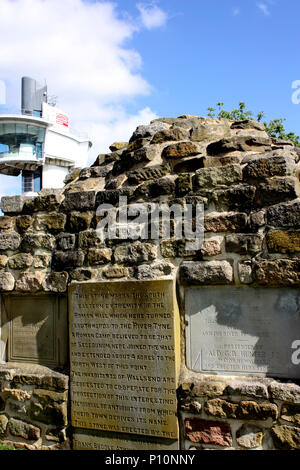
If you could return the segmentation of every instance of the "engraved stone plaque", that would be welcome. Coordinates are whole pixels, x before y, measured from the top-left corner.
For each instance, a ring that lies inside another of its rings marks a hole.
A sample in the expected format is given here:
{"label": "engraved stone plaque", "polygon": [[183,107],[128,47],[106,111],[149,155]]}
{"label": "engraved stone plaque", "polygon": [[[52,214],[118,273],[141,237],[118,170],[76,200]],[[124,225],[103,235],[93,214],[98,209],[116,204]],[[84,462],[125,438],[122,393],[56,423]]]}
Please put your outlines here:
{"label": "engraved stone plaque", "polygon": [[123,434],[124,435],[119,435],[116,433],[106,433],[104,432],[98,435],[86,430],[76,430],[73,435],[73,446],[74,450],[146,450],[151,451],[158,450],[156,451],[171,450],[179,450],[179,441],[170,440],[163,438],[152,438],[140,436],[135,436]]}
{"label": "engraved stone plaque", "polygon": [[69,293],[70,329],[71,393],[71,419],[73,427],[174,439],[178,439],[178,426],[176,414],[177,403],[176,394],[179,359],[179,322],[177,318],[178,312],[176,308],[174,283],[171,279],[159,281],[137,281],[86,283],[71,285]]}
{"label": "engraved stone plaque", "polygon": [[62,366],[66,364],[67,358],[67,303],[65,298],[58,297],[54,295],[20,296],[14,295],[2,296],[2,338],[7,337],[7,362],[20,362],[33,363],[50,366]]}
{"label": "engraved stone plaque", "polygon": [[187,323],[186,342],[187,366],[194,371],[227,375],[250,375],[292,378],[300,378],[300,366],[293,363],[292,357],[293,353],[292,344],[295,340],[300,339],[300,295],[299,290],[286,288],[265,288],[235,287],[213,288],[190,288],[185,290],[185,311]]}

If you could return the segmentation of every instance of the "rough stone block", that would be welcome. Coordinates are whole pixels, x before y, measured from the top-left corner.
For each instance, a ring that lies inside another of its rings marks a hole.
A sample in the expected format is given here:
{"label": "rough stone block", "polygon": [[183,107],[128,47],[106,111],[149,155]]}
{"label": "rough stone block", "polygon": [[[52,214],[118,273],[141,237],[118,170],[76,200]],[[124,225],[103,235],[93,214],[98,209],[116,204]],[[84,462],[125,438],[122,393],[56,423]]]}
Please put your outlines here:
{"label": "rough stone block", "polygon": [[300,449],[300,428],[291,426],[283,425],[275,425],[271,430],[272,437],[275,445],[277,449],[284,450],[291,450]]}
{"label": "rough stone block", "polygon": [[300,201],[295,201],[297,202],[287,204],[287,203],[278,204],[272,207],[268,208],[267,213],[267,224],[274,227],[278,227],[289,228],[287,227],[296,228],[300,228]]}
{"label": "rough stone block", "polygon": [[193,285],[208,285],[231,284],[233,281],[233,270],[232,266],[230,262],[223,260],[225,261],[214,261],[192,262],[185,262],[181,264],[180,269],[180,279],[182,283]]}
{"label": "rough stone block", "polygon": [[243,255],[248,254],[253,255],[259,253],[262,249],[262,241],[261,237],[255,234],[233,234],[225,236],[225,247],[227,252],[236,253]]}
{"label": "rough stone block", "polygon": [[195,190],[203,188],[213,188],[219,186],[226,186],[234,184],[237,184],[242,181],[242,170],[240,166],[232,164],[220,167],[210,168],[204,168],[196,171],[196,175],[194,179],[194,188]]}
{"label": "rough stone block", "polygon": [[57,270],[63,270],[83,266],[85,255],[83,251],[81,250],[76,250],[74,251],[56,251],[53,253],[52,264],[53,268]]}
{"label": "rough stone block", "polygon": [[59,272],[61,273],[51,272],[45,279],[43,286],[45,291],[55,292],[62,293],[66,291],[67,290],[68,282],[68,277],[69,277],[67,272]]}
{"label": "rough stone block", "polygon": [[169,146],[165,147],[162,153],[162,157],[167,160],[172,159],[179,159],[181,158],[194,156],[200,154],[198,146],[194,143],[190,142],[187,141],[169,145]]}
{"label": "rough stone block", "polygon": [[263,260],[254,262],[253,270],[254,276],[258,284],[262,285],[277,286],[300,286],[300,259],[277,259],[275,260]]}
{"label": "rough stone block", "polygon": [[267,235],[267,245],[269,252],[274,253],[296,253],[300,252],[300,231],[284,231],[279,230],[275,231],[270,231]]}
{"label": "rough stone block", "polygon": [[91,265],[100,265],[109,263],[111,260],[111,250],[106,248],[100,249],[93,249],[95,248],[88,250],[88,263]]}
{"label": "rough stone block", "polygon": [[115,250],[114,255],[115,262],[121,264],[128,264],[132,265],[139,264],[152,261],[156,259],[157,255],[157,250],[156,246],[148,243],[134,242],[134,243],[123,245],[118,246]]}
{"label": "rough stone block", "polygon": [[284,178],[278,177],[274,177],[268,181],[261,183],[257,185],[256,190],[255,199],[257,204],[262,207],[271,205],[296,199],[299,195],[299,183],[296,178],[288,177]]}
{"label": "rough stone block", "polygon": [[19,248],[21,241],[20,235],[15,232],[10,232],[6,233],[0,233],[0,250],[2,251],[11,250],[15,250]]}
{"label": "rough stone block", "polygon": [[212,232],[216,233],[221,232],[242,232],[246,229],[247,223],[247,215],[243,213],[228,213],[226,214],[210,216],[205,217],[205,232]]}
{"label": "rough stone block", "polygon": [[62,233],[58,235],[56,239],[57,247],[59,250],[63,250],[63,251],[67,250],[71,250],[75,248],[76,238],[75,234],[63,233]]}
{"label": "rough stone block", "polygon": [[93,218],[93,213],[91,212],[85,211],[87,212],[72,212],[69,217],[68,225],[68,229],[72,232],[78,233],[78,232],[86,230],[90,228],[91,222]]}
{"label": "rough stone block", "polygon": [[236,435],[237,439],[237,442],[239,446],[245,449],[254,449],[262,446],[263,438],[264,434],[262,429],[256,426],[249,424],[250,425],[246,424],[239,428]]}
{"label": "rough stone block", "polygon": [[27,252],[32,252],[38,249],[43,249],[51,251],[55,249],[55,237],[49,234],[31,233],[29,233],[24,235],[21,246],[22,251]]}
{"label": "rough stone block", "polygon": [[292,158],[283,156],[273,156],[275,157],[258,158],[251,161],[246,166],[243,170],[243,176],[246,181],[252,180],[267,179],[276,176],[282,177],[292,175],[295,173],[296,169],[295,161]]}
{"label": "rough stone block", "polygon": [[67,193],[63,202],[61,206],[62,210],[67,211],[84,211],[93,210],[95,206],[96,193],[93,191],[80,191],[82,192]]}
{"label": "rough stone block", "polygon": [[24,422],[20,420],[12,418],[10,418],[8,425],[8,430],[12,436],[20,437],[27,440],[38,440],[40,437],[40,428]]}
{"label": "rough stone block", "polygon": [[31,254],[25,253],[20,253],[11,257],[8,262],[9,268],[13,270],[20,270],[25,269],[31,266],[33,262],[33,258]]}
{"label": "rough stone block", "polygon": [[15,280],[12,274],[8,272],[0,272],[0,291],[12,291],[14,288],[15,284]]}
{"label": "rough stone block", "polygon": [[45,275],[45,274],[41,272],[37,272],[33,273],[26,272],[21,274],[20,278],[16,281],[15,285],[15,289],[16,291],[25,292],[32,292],[30,293],[37,292],[43,290],[43,283]]}
{"label": "rough stone block", "polygon": [[211,444],[218,445],[224,447],[228,447],[232,445],[232,437],[230,427],[228,424],[220,422],[212,421],[208,421],[197,418],[186,418],[185,421],[185,434],[186,438],[192,442],[197,443]]}

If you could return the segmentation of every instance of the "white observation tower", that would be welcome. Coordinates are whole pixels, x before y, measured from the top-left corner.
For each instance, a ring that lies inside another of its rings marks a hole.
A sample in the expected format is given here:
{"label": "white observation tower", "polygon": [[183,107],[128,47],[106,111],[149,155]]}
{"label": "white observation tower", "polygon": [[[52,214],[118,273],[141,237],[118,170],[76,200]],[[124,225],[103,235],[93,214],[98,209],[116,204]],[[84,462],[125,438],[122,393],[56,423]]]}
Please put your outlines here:
{"label": "white observation tower", "polygon": [[92,144],[87,137],[82,136],[70,129],[68,115],[54,106],[48,103],[47,86],[39,86],[35,79],[22,77],[22,115],[0,114],[0,173],[5,175],[18,176],[22,172],[22,194],[28,196],[36,195],[42,188],[59,188],[64,186],[64,179],[71,169],[85,167],[87,163],[88,152]]}

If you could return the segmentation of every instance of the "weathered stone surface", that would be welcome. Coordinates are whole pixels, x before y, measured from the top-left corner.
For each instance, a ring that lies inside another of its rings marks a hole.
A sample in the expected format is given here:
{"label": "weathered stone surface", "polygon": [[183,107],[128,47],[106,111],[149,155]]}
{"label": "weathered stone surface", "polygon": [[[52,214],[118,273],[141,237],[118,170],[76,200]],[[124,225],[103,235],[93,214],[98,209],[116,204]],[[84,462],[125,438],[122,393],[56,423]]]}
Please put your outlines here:
{"label": "weathered stone surface", "polygon": [[233,280],[233,269],[231,264],[227,261],[204,261],[202,262],[183,262],[180,267],[180,276],[181,282],[185,283],[192,285],[206,285],[231,284]]}
{"label": "weathered stone surface", "polygon": [[41,211],[49,212],[58,210],[63,199],[63,194],[62,196],[61,190],[49,190],[49,193],[46,192],[43,194],[33,198],[31,198],[25,201],[23,211],[25,213],[30,213],[34,212]]}
{"label": "weathered stone surface", "polygon": [[67,250],[71,250],[75,248],[76,238],[75,234],[63,233],[62,233],[58,235],[56,239],[57,247],[59,250],[63,250],[63,251]]}
{"label": "weathered stone surface", "polygon": [[242,181],[242,171],[240,166],[236,165],[226,165],[226,166],[211,168],[204,168],[196,171],[196,175],[194,179],[194,188],[195,190],[203,188],[210,188],[218,186],[226,186],[238,183]]}
{"label": "weathered stone surface", "polygon": [[241,232],[246,229],[247,223],[247,215],[243,213],[228,213],[226,214],[210,216],[205,217],[205,232],[212,232],[216,233],[221,232]]}
{"label": "weathered stone surface", "polygon": [[218,240],[211,239],[204,241],[204,242],[201,249],[201,254],[206,257],[215,256],[219,254],[221,254],[222,250],[220,241]]}
{"label": "weathered stone surface", "polygon": [[15,232],[10,232],[6,233],[0,233],[0,250],[4,251],[7,250],[16,250],[20,245],[21,239],[19,235]]}
{"label": "weathered stone surface", "polygon": [[173,177],[167,176],[156,180],[148,182],[150,183],[145,183],[137,187],[134,194],[136,199],[140,199],[141,198],[145,201],[154,198],[165,195],[172,195],[175,191],[175,183]]}
{"label": "weathered stone surface", "polygon": [[256,212],[252,212],[250,215],[250,226],[253,231],[255,231],[264,226],[266,222],[265,218],[265,214],[266,215],[264,210],[263,210]]}
{"label": "weathered stone surface", "polygon": [[61,273],[52,272],[45,278],[44,285],[43,284],[45,292],[46,291],[62,293],[66,291],[67,289],[68,281],[68,277],[69,277],[67,272],[59,272]]}
{"label": "weathered stone surface", "polygon": [[64,180],[64,184],[67,185],[78,178],[79,174],[81,170],[80,168],[76,168],[72,170],[69,170],[69,173],[67,175]]}
{"label": "weathered stone surface", "polygon": [[220,157],[215,156],[213,157],[209,156],[205,156],[203,160],[203,164],[204,168],[217,167],[224,166],[232,164],[240,164],[241,157],[240,157],[236,155],[226,155],[224,156],[218,156]]}
{"label": "weathered stone surface", "polygon": [[91,280],[93,276],[93,270],[89,268],[78,268],[70,272],[70,277],[71,279],[79,282]]}
{"label": "weathered stone surface", "polygon": [[25,253],[20,253],[11,257],[8,262],[9,268],[13,270],[20,270],[25,269],[31,266],[33,262],[33,258],[31,254]]}
{"label": "weathered stone surface", "polygon": [[43,249],[51,251],[55,248],[55,237],[49,234],[31,233],[29,233],[24,235],[21,246],[22,251],[27,252],[32,252],[36,250],[37,249]]}
{"label": "weathered stone surface", "polygon": [[13,229],[14,225],[14,220],[12,217],[4,216],[0,216],[0,230],[3,231],[8,231]]}
{"label": "weathered stone surface", "polygon": [[10,398],[19,402],[24,402],[30,399],[31,395],[27,392],[25,390],[17,389],[11,389],[5,388],[0,391],[3,393],[4,393],[5,398]]}
{"label": "weathered stone surface", "polygon": [[268,207],[267,214],[267,224],[276,227],[280,227],[289,228],[287,227],[296,228],[300,228],[300,202],[296,200],[296,202],[288,204],[282,203],[269,208]]}
{"label": "weathered stone surface", "polygon": [[128,146],[128,142],[119,142],[117,141],[110,145],[109,149],[113,152],[123,149]]}
{"label": "weathered stone surface", "polygon": [[198,147],[198,146],[191,142],[187,141],[169,145],[169,146],[165,147],[162,153],[162,157],[165,159],[179,159],[181,158],[194,156],[200,153]]}
{"label": "weathered stone surface", "polygon": [[239,396],[246,397],[263,398],[268,399],[269,397],[267,383],[264,383],[263,380],[259,381],[258,379],[247,378],[241,379],[236,379],[229,382],[224,391],[224,395],[229,395],[227,396],[234,397]]}
{"label": "weathered stone surface", "polygon": [[110,190],[115,190],[121,187],[126,180],[127,179],[126,175],[119,175],[117,176],[109,179],[105,185],[105,189]]}
{"label": "weathered stone surface", "polygon": [[143,169],[138,169],[129,173],[128,178],[128,183],[133,185],[137,185],[142,183],[142,182],[151,180],[152,179],[157,179],[166,175],[170,170],[169,166],[167,165],[155,165],[157,166],[142,168]]}
{"label": "weathered stone surface", "polygon": [[29,215],[21,215],[16,218],[16,225],[19,232],[22,233],[29,229],[32,226],[34,218]]}
{"label": "weathered stone surface", "polygon": [[149,243],[142,243],[138,241],[130,244],[121,245],[116,248],[114,254],[114,258],[116,263],[134,265],[152,261],[156,259],[157,255],[157,250],[156,246]]}
{"label": "weathered stone surface", "polygon": [[274,253],[296,253],[300,252],[300,231],[284,231],[279,230],[275,231],[270,231],[267,235],[267,245],[269,252]]}
{"label": "weathered stone surface", "polygon": [[17,419],[11,418],[10,419],[8,425],[8,430],[12,436],[20,437],[27,440],[38,440],[40,437],[40,429],[37,427]]}
{"label": "weathered stone surface", "polygon": [[170,141],[179,141],[186,140],[189,138],[189,134],[188,130],[176,126],[172,126],[172,127],[161,131],[156,133],[153,137],[151,141],[151,144],[158,144]]}
{"label": "weathered stone surface", "polygon": [[262,403],[258,403],[254,401],[242,401],[238,403],[232,403],[225,400],[219,399],[213,399],[206,402],[205,407],[205,412],[210,415],[215,417],[224,418],[246,420],[266,420],[269,418],[276,420],[278,416],[278,409],[276,405],[268,402]]}
{"label": "weathered stone surface", "polygon": [[36,269],[44,269],[50,266],[51,265],[52,255],[49,253],[42,253],[44,254],[39,254],[34,257],[33,263],[33,267]]}
{"label": "weathered stone surface", "polygon": [[81,250],[76,250],[72,251],[56,251],[53,253],[52,264],[53,268],[59,271],[76,267],[80,267],[83,266],[85,255],[83,251]]}
{"label": "weathered stone surface", "polygon": [[238,445],[246,449],[252,449],[263,446],[262,445],[263,437],[263,430],[257,426],[245,424],[239,429],[238,430],[236,436]]}
{"label": "weathered stone surface", "polygon": [[275,400],[279,400],[288,403],[295,403],[300,404],[300,386],[295,384],[289,383],[282,384],[275,382],[270,385],[269,390],[271,399]]}
{"label": "weathered stone surface", "polygon": [[178,177],[175,182],[176,186],[175,192],[177,197],[185,196],[187,194],[191,192],[193,188],[192,179],[192,175],[188,173],[183,173],[178,176]]}
{"label": "weathered stone surface", "polygon": [[0,268],[5,268],[7,264],[8,260],[8,257],[5,255],[0,255]]}
{"label": "weathered stone surface", "polygon": [[225,248],[227,252],[237,253],[242,255],[249,254],[253,255],[259,253],[262,249],[262,239],[259,235],[253,234],[233,234],[225,236]]}
{"label": "weathered stone surface", "polygon": [[4,415],[0,415],[0,435],[5,433],[6,431],[7,426],[8,422],[8,418]]}
{"label": "weathered stone surface", "polygon": [[266,131],[266,128],[264,124],[258,121],[251,119],[245,119],[247,120],[236,121],[231,125],[231,129],[253,129],[261,131]]}
{"label": "weathered stone surface", "polygon": [[144,138],[152,137],[153,136],[157,133],[168,129],[169,125],[165,123],[161,122],[157,121],[159,122],[154,122],[149,125],[141,125],[137,127],[130,140],[130,142],[132,142],[137,139]]}
{"label": "weathered stone surface", "polygon": [[216,155],[225,154],[230,152],[239,151],[262,151],[262,149],[269,150],[271,149],[271,139],[263,137],[255,137],[250,135],[248,136],[240,136],[228,137],[220,140],[211,144],[207,148],[207,154],[212,156]]}
{"label": "weathered stone surface", "polygon": [[296,425],[300,425],[300,404],[286,404],[282,406],[281,415],[281,419],[287,421]]}
{"label": "weathered stone surface", "polygon": [[261,183],[257,185],[255,197],[256,203],[262,207],[292,200],[296,199],[300,195],[299,188],[299,183],[296,178],[288,177],[274,177],[266,182]]}
{"label": "weathered stone surface", "polygon": [[192,128],[191,133],[191,140],[200,142],[206,140],[214,140],[217,138],[223,138],[230,134],[230,128],[229,123],[225,120],[218,122],[211,121],[213,122],[208,122],[204,123]]}
{"label": "weathered stone surface", "polygon": [[105,278],[111,279],[115,278],[117,279],[125,277],[129,277],[128,276],[129,273],[128,268],[121,266],[115,265],[114,265],[106,267],[103,271],[103,274]]}
{"label": "weathered stone surface", "polygon": [[66,215],[61,213],[57,213],[40,214],[36,216],[35,222],[34,226],[36,231],[48,231],[51,233],[57,233],[63,231],[65,226],[66,220]]}
{"label": "weathered stone surface", "polygon": [[83,180],[91,178],[105,178],[109,172],[112,168],[112,165],[105,165],[107,166],[97,167],[91,167],[85,168],[80,171],[79,178],[81,180]]}
{"label": "weathered stone surface", "polygon": [[192,442],[197,443],[212,444],[219,445],[224,447],[232,445],[232,437],[230,427],[228,424],[219,422],[202,420],[198,418],[186,418],[185,421],[185,434],[186,438]]}
{"label": "weathered stone surface", "polygon": [[162,240],[160,244],[161,254],[164,258],[174,258],[179,257],[190,256],[194,254],[196,254],[196,252],[187,251],[186,248],[186,241],[183,239],[168,239],[166,240]]}
{"label": "weathered stone surface", "polygon": [[300,449],[300,428],[284,425],[275,425],[271,430],[272,437],[276,448],[283,450],[289,450]]}
{"label": "weathered stone surface", "polygon": [[200,156],[196,157],[192,157],[186,158],[181,161],[177,162],[172,162],[174,163],[173,168],[173,172],[178,174],[183,173],[187,173],[189,172],[194,173],[195,171],[200,169],[204,167],[204,157]]}
{"label": "weathered stone surface", "polygon": [[103,243],[99,237],[99,236],[96,230],[87,230],[79,233],[78,240],[78,245],[81,249],[85,250],[89,248],[93,248],[100,247],[104,244]]}
{"label": "weathered stone surface", "polygon": [[263,260],[255,262],[253,268],[254,275],[257,282],[262,285],[277,286],[295,286],[300,285],[300,260],[298,259],[293,260],[289,259],[278,259],[274,260]]}
{"label": "weathered stone surface", "polygon": [[227,189],[219,189],[213,192],[212,198],[218,210],[224,210],[224,209],[232,211],[233,210],[248,210],[256,205],[255,198],[256,188],[253,186],[243,184]]}
{"label": "weathered stone surface", "polygon": [[89,229],[91,222],[93,218],[93,213],[88,211],[84,212],[77,212],[75,211],[70,214],[69,218],[68,227],[71,232],[78,232],[83,231]]}
{"label": "weathered stone surface", "polygon": [[133,277],[140,281],[145,280],[154,280],[167,276],[171,275],[173,272],[173,267],[170,263],[166,263],[162,262],[163,263],[159,263],[150,265],[145,264],[138,266],[135,267]]}
{"label": "weathered stone surface", "polygon": [[3,196],[1,199],[1,208],[4,214],[5,213],[13,213],[11,214],[21,213],[23,209],[24,203],[26,198],[22,196]]}
{"label": "weathered stone surface", "polygon": [[16,291],[27,292],[37,292],[43,290],[43,283],[45,275],[45,274],[41,272],[37,272],[33,273],[26,272],[21,274],[20,278],[16,281],[15,285],[15,289]]}
{"label": "weathered stone surface", "polygon": [[285,176],[294,175],[296,168],[295,161],[291,158],[283,156],[273,156],[275,157],[263,158],[258,158],[251,161],[248,164],[243,170],[243,176],[245,180],[255,180],[263,178],[270,178],[276,176]]}
{"label": "weathered stone surface", "polygon": [[63,202],[61,206],[62,209],[68,212],[74,210],[80,211],[84,211],[93,210],[95,206],[95,202],[96,194],[94,191],[80,191],[82,192],[67,193]]}
{"label": "weathered stone surface", "polygon": [[119,203],[120,196],[121,197],[127,197],[130,201],[130,199],[133,194],[134,190],[133,188],[129,188],[125,187],[127,188],[122,188],[115,190],[110,190],[100,191],[97,193],[96,202],[96,207],[97,209],[99,205],[104,204],[110,204],[115,205]]}
{"label": "weathered stone surface", "polygon": [[88,263],[91,265],[100,265],[108,263],[111,261],[111,250],[106,248],[102,248],[104,249],[90,249],[88,252]]}
{"label": "weathered stone surface", "polygon": [[253,281],[252,269],[252,265],[251,261],[246,261],[238,263],[238,271],[239,279],[241,284],[251,284]]}
{"label": "weathered stone surface", "polygon": [[48,390],[44,390],[36,389],[34,391],[33,398],[29,412],[30,417],[36,421],[52,425],[63,426],[67,424],[67,411],[66,394],[64,393],[53,392]]}
{"label": "weathered stone surface", "polygon": [[0,272],[0,291],[12,291],[14,288],[15,284],[15,280],[12,274],[7,272]]}

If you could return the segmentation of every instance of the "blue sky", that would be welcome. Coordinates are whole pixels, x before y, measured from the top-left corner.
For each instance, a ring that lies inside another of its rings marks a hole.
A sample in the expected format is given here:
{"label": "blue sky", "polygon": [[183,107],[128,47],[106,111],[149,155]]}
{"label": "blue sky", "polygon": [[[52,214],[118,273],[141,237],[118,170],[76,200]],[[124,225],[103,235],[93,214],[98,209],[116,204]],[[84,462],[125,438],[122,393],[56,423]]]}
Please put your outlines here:
{"label": "blue sky", "polygon": [[[300,135],[300,106],[292,103],[292,83],[300,78],[299,42],[300,0],[294,0],[117,0],[111,1],[57,0],[0,0],[0,79],[6,84],[7,104],[0,107],[0,112],[12,111],[19,107],[21,75],[29,75],[40,80],[47,79],[50,94],[59,95],[59,106],[69,112],[73,126],[89,132],[94,142],[89,164],[99,152],[106,151],[112,141],[128,139],[138,124],[146,123],[158,116],[177,116],[183,114],[206,115],[208,107],[221,100],[229,111],[243,100],[255,113],[264,110],[268,119],[286,117],[286,128]],[[0,195],[19,192],[19,181],[0,176]]]}

